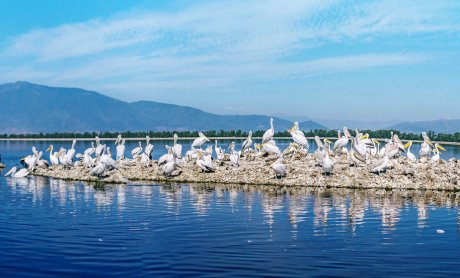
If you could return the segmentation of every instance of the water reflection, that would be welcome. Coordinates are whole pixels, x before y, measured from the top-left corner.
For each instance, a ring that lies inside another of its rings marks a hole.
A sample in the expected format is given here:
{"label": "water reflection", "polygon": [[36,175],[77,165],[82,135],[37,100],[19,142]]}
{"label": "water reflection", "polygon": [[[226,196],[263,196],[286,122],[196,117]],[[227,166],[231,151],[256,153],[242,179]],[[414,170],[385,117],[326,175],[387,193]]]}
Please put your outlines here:
{"label": "water reflection", "polygon": [[196,216],[205,217],[216,214],[228,208],[230,214],[242,214],[246,221],[261,221],[268,229],[270,238],[274,229],[278,229],[285,223],[289,223],[292,239],[299,237],[299,230],[312,226],[314,235],[327,235],[330,225],[342,232],[350,232],[355,235],[358,227],[373,221],[379,221],[383,235],[393,233],[404,218],[408,210],[412,209],[417,218],[416,228],[422,230],[428,227],[430,211],[439,208],[455,208],[457,212],[457,225],[460,230],[460,215],[458,211],[460,196],[459,192],[385,190],[318,189],[301,187],[295,188],[276,188],[272,186],[206,185],[112,185],[98,186],[34,176],[23,179],[6,178],[5,182],[11,192],[21,197],[29,196],[33,205],[46,205],[44,200],[51,199],[48,203],[51,207],[56,204],[74,208],[94,205],[97,211],[117,211],[122,215],[127,206],[133,208],[144,207],[149,208],[163,206],[168,213],[176,217],[189,212],[189,204]]}

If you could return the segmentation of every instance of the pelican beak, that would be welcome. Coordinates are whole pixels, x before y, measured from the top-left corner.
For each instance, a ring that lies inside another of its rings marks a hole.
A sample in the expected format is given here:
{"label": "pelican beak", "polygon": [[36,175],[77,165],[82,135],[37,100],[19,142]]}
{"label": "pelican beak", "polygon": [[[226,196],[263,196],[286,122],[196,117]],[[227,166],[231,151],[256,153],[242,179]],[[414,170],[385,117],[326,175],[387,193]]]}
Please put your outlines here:
{"label": "pelican beak", "polygon": [[445,151],[445,148],[438,144],[436,145],[439,150]]}
{"label": "pelican beak", "polygon": [[404,147],[405,148],[407,148],[411,146],[412,144],[413,143],[409,142],[405,144]]}
{"label": "pelican beak", "polygon": [[431,140],[427,140],[427,142],[432,148],[433,146],[433,144]]}
{"label": "pelican beak", "polygon": [[380,143],[377,139],[373,138],[372,141],[377,144],[381,144]]}
{"label": "pelican beak", "polygon": [[332,144],[332,142],[330,140],[326,139],[323,141],[330,144]]}
{"label": "pelican beak", "polygon": [[359,138],[359,140],[368,139],[369,135],[367,134],[362,136]]}
{"label": "pelican beak", "polygon": [[52,147],[50,146],[46,149],[46,153],[47,152],[51,151]]}

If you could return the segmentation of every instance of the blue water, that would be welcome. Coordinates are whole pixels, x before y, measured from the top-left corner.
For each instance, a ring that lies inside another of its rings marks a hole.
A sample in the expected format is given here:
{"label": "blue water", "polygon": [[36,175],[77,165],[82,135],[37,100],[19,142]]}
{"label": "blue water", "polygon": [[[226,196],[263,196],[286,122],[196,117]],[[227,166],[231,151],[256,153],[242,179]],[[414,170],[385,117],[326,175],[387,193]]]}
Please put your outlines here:
{"label": "blue water", "polygon": [[[217,277],[221,276],[244,277],[264,276],[307,277],[315,276],[456,277],[460,274],[460,218],[458,208],[460,193],[442,192],[346,190],[286,189],[271,187],[207,185],[155,185],[149,184],[97,186],[38,177],[15,179],[0,177],[0,277],[25,276],[43,277],[60,276],[116,276]],[[9,167],[30,150],[32,143],[0,142],[0,153]],[[49,143],[33,143],[40,149],[45,149]],[[445,153],[457,154],[458,150],[453,148]],[[160,147],[156,146],[156,155],[160,155]],[[443,234],[436,233],[438,229],[445,230]]]}

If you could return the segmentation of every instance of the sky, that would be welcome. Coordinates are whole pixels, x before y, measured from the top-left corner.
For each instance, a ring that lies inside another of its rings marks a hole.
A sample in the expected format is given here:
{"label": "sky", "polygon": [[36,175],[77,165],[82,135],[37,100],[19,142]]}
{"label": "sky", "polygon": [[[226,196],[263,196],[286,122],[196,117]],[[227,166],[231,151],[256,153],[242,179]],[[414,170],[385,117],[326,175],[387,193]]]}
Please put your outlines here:
{"label": "sky", "polygon": [[270,0],[194,1],[130,1],[88,0],[70,1],[48,0],[13,0],[0,2],[0,83],[22,80],[46,85],[84,88],[126,101],[149,100],[191,106],[219,114],[261,114],[282,116],[291,119],[357,120],[362,121],[410,121],[460,117],[460,0],[417,1],[370,0],[366,1],[303,0],[277,1]]}

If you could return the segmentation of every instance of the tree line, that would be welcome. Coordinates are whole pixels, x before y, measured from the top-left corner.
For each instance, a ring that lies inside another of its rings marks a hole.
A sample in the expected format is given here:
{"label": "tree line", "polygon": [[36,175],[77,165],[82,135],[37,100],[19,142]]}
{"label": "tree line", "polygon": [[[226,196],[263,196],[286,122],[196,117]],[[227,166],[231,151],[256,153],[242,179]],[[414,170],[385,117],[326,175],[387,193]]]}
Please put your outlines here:
{"label": "tree line", "polygon": [[[89,132],[79,133],[65,132],[47,133],[25,134],[0,134],[0,138],[8,139],[9,138],[31,139],[62,138],[92,138],[99,136],[101,139],[106,138],[115,138],[120,134],[125,138],[142,138],[147,136],[147,135],[153,138],[171,138],[176,132],[179,137],[198,137],[198,131],[140,131],[136,132],[126,131],[124,132]],[[371,138],[390,138],[392,132],[396,133],[403,140],[421,140],[421,134],[415,133],[406,133],[395,130],[378,130],[374,131],[370,130],[362,130],[361,133],[368,133]],[[209,137],[246,137],[248,132],[240,130],[213,130],[204,132],[205,135]],[[460,142],[460,133],[458,132],[451,134],[437,133],[430,131],[428,134],[433,141]],[[307,137],[313,137],[317,135],[321,137],[337,137],[337,130],[313,130],[304,132]],[[274,137],[290,137],[290,134],[286,131],[281,132],[276,132]],[[264,134],[265,130],[260,130],[253,132],[253,137],[260,137]]]}

